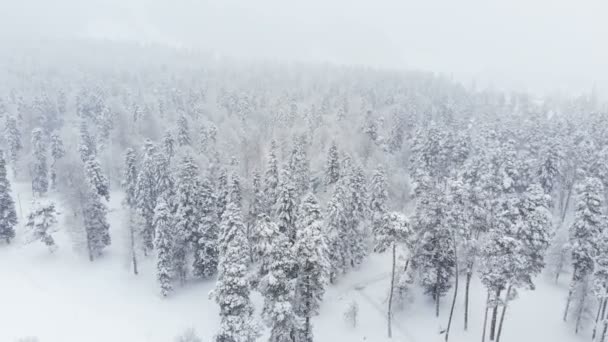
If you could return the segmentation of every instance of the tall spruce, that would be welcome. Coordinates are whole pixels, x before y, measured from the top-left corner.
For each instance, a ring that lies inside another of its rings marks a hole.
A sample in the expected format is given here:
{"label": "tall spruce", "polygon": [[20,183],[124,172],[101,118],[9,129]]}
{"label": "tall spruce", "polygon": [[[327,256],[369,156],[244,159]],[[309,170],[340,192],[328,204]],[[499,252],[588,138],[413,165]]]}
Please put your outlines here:
{"label": "tall spruce", "polygon": [[153,221],[155,232],[155,237],[154,244],[156,252],[156,277],[160,287],[160,292],[161,296],[166,297],[173,291],[173,287],[172,283],[174,270],[173,232],[172,226],[174,223],[170,208],[161,196],[156,207]]}
{"label": "tall spruce", "polygon": [[49,187],[49,183],[47,159],[47,150],[43,132],[41,128],[35,128],[32,132],[32,136],[31,140],[34,159],[32,169],[32,191],[35,196],[44,196],[47,192]]}
{"label": "tall spruce", "polygon": [[245,230],[240,211],[236,204],[229,202],[222,216],[222,222],[219,241],[219,253],[218,278],[213,295],[220,308],[220,325],[219,330],[215,337],[215,342],[253,342],[259,335],[258,326],[253,316],[253,307],[249,297],[250,293],[249,283],[246,278],[248,258],[247,251],[247,241]]}
{"label": "tall spruce", "polygon": [[6,164],[4,156],[4,152],[0,149],[0,240],[10,243],[15,236],[15,232],[14,228],[17,224],[17,216],[14,201],[11,194],[11,185],[7,177]]}
{"label": "tall spruce", "polygon": [[312,194],[307,196],[303,203],[303,208],[308,208],[302,211],[302,222],[306,222],[298,232],[295,246],[296,264],[298,269],[295,290],[295,313],[305,321],[298,331],[296,341],[313,342],[312,317],[318,314],[321,302],[328,282],[329,268],[328,254],[323,225],[320,215],[320,210],[317,199]]}

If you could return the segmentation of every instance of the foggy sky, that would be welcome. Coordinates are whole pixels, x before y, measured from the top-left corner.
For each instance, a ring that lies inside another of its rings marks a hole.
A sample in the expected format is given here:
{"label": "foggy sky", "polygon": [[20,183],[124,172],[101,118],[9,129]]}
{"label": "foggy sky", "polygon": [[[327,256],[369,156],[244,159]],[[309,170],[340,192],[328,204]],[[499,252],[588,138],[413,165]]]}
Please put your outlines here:
{"label": "foggy sky", "polygon": [[538,92],[561,90],[574,92],[589,91],[594,85],[603,95],[608,95],[608,2],[604,0],[379,0],[372,1],[352,0],[216,0],[0,0],[0,36],[98,37],[163,43],[174,46],[197,47],[230,56],[279,60],[298,60],[397,68],[412,68],[446,73],[467,82],[475,79],[478,83]]}

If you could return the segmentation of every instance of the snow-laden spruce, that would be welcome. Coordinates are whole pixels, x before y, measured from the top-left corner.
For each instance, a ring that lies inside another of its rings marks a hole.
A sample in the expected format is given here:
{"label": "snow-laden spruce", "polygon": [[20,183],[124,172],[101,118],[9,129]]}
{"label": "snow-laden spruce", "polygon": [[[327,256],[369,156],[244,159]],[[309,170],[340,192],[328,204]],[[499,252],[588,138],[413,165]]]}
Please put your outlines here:
{"label": "snow-laden spruce", "polygon": [[14,228],[17,224],[17,217],[14,200],[13,200],[11,192],[11,185],[7,177],[6,164],[4,156],[4,152],[0,149],[0,240],[6,242],[8,245],[15,236],[15,230]]}

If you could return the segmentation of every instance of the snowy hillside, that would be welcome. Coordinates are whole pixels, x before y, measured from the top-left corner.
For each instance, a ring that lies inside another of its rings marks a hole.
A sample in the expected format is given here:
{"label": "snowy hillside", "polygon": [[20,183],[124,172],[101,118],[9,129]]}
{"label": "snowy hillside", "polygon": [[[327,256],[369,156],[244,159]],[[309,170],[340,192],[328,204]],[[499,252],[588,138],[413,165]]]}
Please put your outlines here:
{"label": "snowy hillside", "polygon": [[[0,341],[14,341],[25,336],[37,336],[41,342],[100,342],[119,341],[142,342],[170,342],[185,329],[194,328],[203,341],[211,341],[219,325],[218,307],[208,296],[216,284],[212,281],[189,283],[169,300],[159,297],[152,258],[141,263],[141,274],[134,276],[130,270],[125,228],[123,223],[122,193],[112,193],[110,208],[111,233],[117,238],[104,259],[92,264],[87,259],[73,251],[66,232],[64,211],[60,217],[60,231],[55,235],[59,249],[51,256],[44,244],[36,243],[24,245],[19,243],[0,249],[0,278],[2,282],[0,319],[3,327],[0,331]],[[420,294],[398,310],[394,320],[394,337],[389,340],[386,335],[386,317],[390,270],[389,254],[371,256],[361,267],[328,289],[320,314],[314,321],[315,341],[324,342],[347,341],[386,341],[419,342],[444,341],[444,336],[438,333],[446,327],[450,294],[443,300],[441,318],[435,318],[433,302]],[[572,342],[589,340],[588,332],[577,336],[561,320],[567,285],[555,285],[544,279],[539,279],[537,291],[525,291],[509,310],[508,327],[504,331],[503,341],[543,341]],[[459,296],[455,314],[454,327],[450,341],[459,342],[478,341],[481,335],[485,290],[476,280],[472,286],[470,330],[465,333],[462,328],[462,311],[463,291]],[[30,197],[29,184],[17,183],[13,193],[18,195],[26,213]],[[358,304],[358,319],[354,328],[344,315],[352,301]],[[261,299],[256,295],[256,315],[260,312]],[[24,229],[19,226],[17,242]]]}

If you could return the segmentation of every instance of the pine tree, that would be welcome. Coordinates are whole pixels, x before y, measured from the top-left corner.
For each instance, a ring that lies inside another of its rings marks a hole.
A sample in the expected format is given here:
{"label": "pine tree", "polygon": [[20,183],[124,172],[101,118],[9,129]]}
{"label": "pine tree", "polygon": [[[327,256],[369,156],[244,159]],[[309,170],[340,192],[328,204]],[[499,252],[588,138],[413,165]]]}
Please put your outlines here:
{"label": "pine tree", "polygon": [[[516,224],[502,231],[502,240],[500,244],[494,247],[500,252],[504,252],[504,256],[500,260],[502,268],[495,268],[494,271],[502,269],[506,271],[502,274],[508,276],[506,280],[506,292],[497,335],[497,341],[500,341],[505,315],[509,302],[515,297],[517,289],[522,288],[535,289],[533,279],[541,272],[544,266],[544,256],[550,242],[551,218],[548,208],[549,208],[550,198],[539,184],[531,184],[526,192],[520,195],[516,205],[519,215],[516,219]],[[501,250],[504,245],[514,247],[511,249]],[[503,243],[510,238],[512,243]],[[508,256],[510,252],[516,254],[510,257]]]}
{"label": "pine tree", "polygon": [[201,221],[201,216],[199,202],[199,181],[198,177],[199,169],[194,160],[190,155],[184,156],[179,166],[175,204],[174,239],[174,259],[176,275],[183,282],[186,278],[186,260],[189,243],[195,240],[196,233],[200,230],[199,226]]}
{"label": "pine tree", "polygon": [[35,128],[32,132],[32,144],[34,157],[34,161],[32,169],[32,190],[35,196],[41,196],[45,195],[49,188],[48,178],[47,153],[42,130],[39,128]]}
{"label": "pine tree", "polygon": [[109,201],[110,192],[109,191],[109,182],[107,178],[104,174],[100,164],[97,158],[91,158],[85,162],[85,171],[88,180],[91,185],[96,191],[98,195],[106,199],[106,201]]}
{"label": "pine tree", "polygon": [[379,252],[383,252],[390,248],[392,252],[392,265],[390,291],[388,303],[388,334],[389,338],[392,337],[392,308],[395,285],[396,273],[396,250],[398,244],[406,244],[411,237],[412,233],[407,219],[403,214],[392,212],[394,213],[387,213],[382,221],[381,228],[376,231],[376,242],[375,251]]}
{"label": "pine tree", "polygon": [[[573,273],[564,317],[564,321],[572,308],[576,318],[576,333],[580,328],[582,317],[588,305],[587,299],[590,288],[590,278],[594,271],[594,256],[597,250],[597,243],[599,235],[606,224],[606,219],[603,213],[603,187],[601,182],[597,178],[591,177],[586,177],[577,189],[578,195],[574,221],[570,229],[570,242],[572,258]],[[574,301],[575,306],[571,308],[571,301]]]}
{"label": "pine tree", "polygon": [[191,145],[190,133],[187,118],[183,114],[179,116],[177,123],[177,140],[178,144],[180,147],[187,146]]}
{"label": "pine tree", "polygon": [[250,256],[252,262],[257,260],[256,258],[255,247],[257,243],[256,238],[256,226],[259,215],[263,214],[264,196],[262,192],[261,185],[261,175],[257,169],[253,171],[252,184],[252,198],[249,205],[249,209],[247,223],[247,235],[250,242]]}
{"label": "pine tree", "polygon": [[63,142],[60,137],[56,134],[51,134],[51,140],[50,144],[52,161],[50,166],[51,180],[51,189],[55,189],[57,184],[57,169],[56,171],[58,161],[65,156],[65,150]]}
{"label": "pine tree", "polygon": [[304,325],[299,329],[296,341],[313,342],[312,322],[311,318],[317,314],[328,282],[329,261],[327,259],[328,254],[327,249],[326,240],[323,233],[322,221],[318,218],[320,211],[318,207],[317,202],[313,195],[308,195],[304,202],[303,207],[309,210],[301,210],[302,213],[306,212],[309,213],[302,218],[301,222],[309,222],[298,231],[295,247],[296,262],[298,271],[295,288],[295,313],[304,320]]}
{"label": "pine tree", "polygon": [[230,184],[229,189],[229,201],[236,204],[240,209],[242,206],[242,194],[240,182],[240,178],[236,172],[233,172],[231,176]]}
{"label": "pine tree", "polygon": [[563,158],[560,153],[559,146],[557,143],[551,143],[543,152],[542,157],[544,159],[537,172],[538,179],[545,193],[552,194],[556,183],[560,176],[561,163]]}
{"label": "pine tree", "polygon": [[325,167],[325,184],[328,185],[335,184],[339,180],[340,176],[340,167],[338,151],[336,143],[333,141],[328,151],[327,159]]}
{"label": "pine tree", "polygon": [[92,262],[96,258],[101,256],[103,249],[111,244],[111,241],[109,231],[109,225],[107,222],[107,208],[101,201],[100,196],[93,184],[89,183],[85,194],[83,210],[85,233],[86,231],[87,246],[89,254],[89,258]]}
{"label": "pine tree", "polygon": [[268,214],[270,214],[275,205],[277,198],[277,193],[279,182],[279,170],[277,158],[276,154],[277,152],[277,145],[275,140],[272,140],[268,158],[267,163],[267,168],[265,173],[264,184],[264,193],[266,197],[265,201],[265,205]]}
{"label": "pine tree", "polygon": [[297,208],[296,199],[296,191],[293,185],[291,175],[287,169],[283,169],[281,175],[281,181],[279,185],[277,196],[275,215],[279,229],[282,233],[286,235],[292,244],[295,243],[296,235],[296,212]]}
{"label": "pine tree", "polygon": [[220,230],[219,249],[220,260],[218,267],[218,278],[214,294],[215,300],[220,307],[220,316],[221,320],[219,330],[215,337],[215,342],[253,342],[259,335],[258,327],[253,317],[253,307],[249,297],[250,291],[249,284],[246,278],[247,272],[247,243],[245,230],[238,207],[233,203],[228,203],[222,218],[222,225]]}
{"label": "pine tree", "polygon": [[[596,335],[597,336],[601,336],[600,341],[604,340],[608,327],[608,322],[606,314],[606,307],[608,304],[608,230],[604,229],[598,243],[598,252],[595,258],[595,264],[593,276],[593,291],[598,301],[598,305],[592,337],[595,342]],[[602,328],[598,335],[598,325]]]}
{"label": "pine tree", "polygon": [[219,260],[218,251],[218,234],[219,227],[215,205],[216,200],[211,186],[209,182],[205,180],[199,185],[198,198],[198,208],[200,216],[199,231],[195,234],[194,247],[194,257],[193,272],[195,276],[203,278],[209,278],[216,274]]}
{"label": "pine tree", "polygon": [[270,257],[273,241],[278,238],[278,234],[286,235],[281,233],[278,227],[271,219],[268,215],[261,213],[257,220],[255,229],[256,233],[255,238],[254,252],[256,255],[258,260],[257,271],[257,276],[258,280],[263,278],[268,272],[270,265],[273,261]]}
{"label": "pine tree", "polygon": [[264,303],[262,312],[262,316],[270,329],[270,336],[269,341],[276,342],[293,341],[298,323],[292,304],[292,299],[293,289],[291,275],[295,266],[295,259],[292,253],[291,244],[288,238],[284,234],[280,233],[277,226],[271,223],[265,226],[272,231],[269,235],[273,236],[267,249],[261,259],[266,261],[266,272],[263,276],[260,281],[259,289],[264,298]]}
{"label": "pine tree", "polygon": [[369,207],[371,213],[372,229],[376,237],[376,231],[380,230],[382,226],[382,221],[385,215],[388,211],[387,205],[388,197],[388,186],[384,170],[380,165],[375,171],[372,177],[370,188],[370,203]]}
{"label": "pine tree", "polygon": [[171,131],[172,130],[166,130],[163,136],[162,141],[162,148],[169,161],[171,161],[175,155],[175,140]]}
{"label": "pine tree", "polygon": [[367,194],[367,182],[363,170],[360,166],[356,166],[349,174],[348,183],[348,188],[349,194],[347,194],[349,202],[349,209],[350,213],[348,214],[350,230],[349,233],[349,240],[352,250],[350,263],[353,267],[361,264],[368,253],[368,237],[370,234],[366,226],[366,221],[369,212],[367,203],[369,202]]}
{"label": "pine tree", "polygon": [[138,275],[137,261],[136,238],[139,227],[141,223],[140,220],[141,218],[137,212],[137,159],[135,151],[131,148],[127,148],[125,155],[125,161],[123,179],[122,184],[125,192],[125,196],[123,203],[127,208],[129,217],[128,222],[130,250],[134,274]]}
{"label": "pine tree", "polygon": [[14,117],[6,116],[6,124],[4,133],[6,137],[7,144],[9,156],[9,160],[12,166],[13,174],[16,175],[17,173],[17,163],[20,150],[23,148],[21,136],[21,133],[18,128],[17,121]]}
{"label": "pine tree", "polygon": [[222,168],[219,175],[217,183],[216,191],[217,205],[217,213],[220,220],[223,216],[223,214],[230,199],[230,191],[228,181],[228,174],[226,169]]}
{"label": "pine tree", "polygon": [[15,232],[14,228],[17,224],[17,217],[14,202],[11,195],[11,185],[7,178],[6,164],[3,151],[0,149],[0,240],[6,241],[8,244],[15,236]]}
{"label": "pine tree", "polygon": [[97,145],[94,137],[90,134],[87,123],[83,120],[80,124],[80,140],[78,148],[80,155],[82,161],[85,162],[91,158],[95,157],[97,154]]}
{"label": "pine tree", "polygon": [[439,301],[445,295],[452,285],[451,281],[454,275],[455,257],[455,251],[450,228],[446,223],[446,209],[445,204],[448,200],[437,190],[429,190],[421,195],[416,211],[413,224],[417,233],[417,246],[413,261],[414,266],[418,270],[425,293],[431,295],[436,304],[436,315],[439,316]]}
{"label": "pine tree", "polygon": [[125,153],[125,157],[123,181],[123,186],[125,191],[125,195],[124,202],[129,208],[135,208],[137,204],[137,175],[138,177],[137,168],[137,157],[135,152],[132,148],[128,148]]}
{"label": "pine tree", "polygon": [[173,258],[173,242],[172,231],[173,219],[169,208],[165,200],[161,196],[155,209],[154,221],[155,237],[154,244],[156,251],[156,274],[160,287],[160,292],[163,297],[168,296],[173,290],[172,282],[174,261]]}
{"label": "pine tree", "polygon": [[54,204],[52,202],[38,199],[32,203],[32,210],[28,215],[26,225],[30,235],[30,242],[35,241],[42,241],[49,249],[52,253],[56,248],[55,242],[51,235],[57,222],[56,216],[57,214]]}
{"label": "pine tree", "polygon": [[298,198],[308,191],[310,187],[310,167],[306,149],[306,145],[305,136],[294,138],[293,147],[289,161],[289,167],[295,191]]}
{"label": "pine tree", "polygon": [[156,202],[158,197],[157,186],[156,163],[155,159],[156,151],[156,146],[150,140],[146,140],[144,144],[144,153],[140,170],[138,174],[136,186],[136,206],[138,213],[142,218],[144,225],[140,231],[142,235],[144,251],[146,254],[153,249],[153,242],[154,238],[153,225],[154,210],[156,206]]}
{"label": "pine tree", "polygon": [[338,275],[344,273],[351,258],[350,251],[347,239],[348,237],[348,206],[346,189],[344,185],[345,181],[341,181],[336,185],[331,199],[328,204],[326,219],[328,230],[327,234],[329,259],[330,259],[330,281],[333,283]]}

